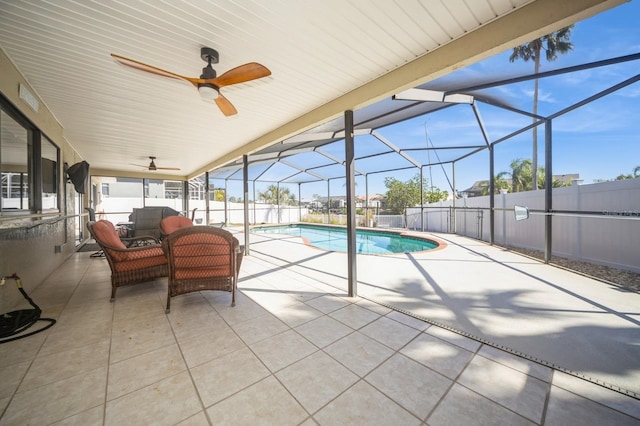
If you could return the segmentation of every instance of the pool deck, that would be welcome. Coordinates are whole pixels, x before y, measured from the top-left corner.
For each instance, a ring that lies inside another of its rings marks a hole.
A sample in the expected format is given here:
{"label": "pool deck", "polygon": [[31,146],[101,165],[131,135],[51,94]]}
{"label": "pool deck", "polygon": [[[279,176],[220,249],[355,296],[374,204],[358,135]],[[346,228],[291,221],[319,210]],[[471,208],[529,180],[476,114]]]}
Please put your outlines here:
{"label": "pool deck", "polygon": [[[77,252],[30,295],[57,324],[43,333],[0,345],[0,424],[74,424],[91,425],[154,424],[206,425],[237,424],[311,425],[364,424],[466,425],[471,424],[548,425],[640,425],[640,400],[635,397],[640,380],[640,296],[458,235],[431,235],[448,243],[444,250],[387,256],[358,256],[358,297],[347,297],[346,254],[313,249],[296,237],[251,235],[250,254],[242,261],[236,307],[231,307],[228,293],[200,292],[174,298],[170,315],[165,315],[166,278],[119,289],[114,303],[109,303],[110,271],[105,258],[91,258],[89,252]],[[620,392],[583,379],[581,375],[622,387]]]}
{"label": "pool deck", "polygon": [[[612,285],[479,241],[455,235],[418,232],[414,234],[444,241],[448,246],[441,250],[386,256],[357,255],[357,295],[407,313],[489,344],[594,381],[618,387],[636,397],[640,396],[640,294]],[[288,248],[279,241],[257,242],[252,250],[290,264],[293,268],[317,279],[329,280],[336,288],[345,289],[346,255],[339,253],[329,253],[309,247]],[[285,240],[289,244],[303,245],[299,241]]]}

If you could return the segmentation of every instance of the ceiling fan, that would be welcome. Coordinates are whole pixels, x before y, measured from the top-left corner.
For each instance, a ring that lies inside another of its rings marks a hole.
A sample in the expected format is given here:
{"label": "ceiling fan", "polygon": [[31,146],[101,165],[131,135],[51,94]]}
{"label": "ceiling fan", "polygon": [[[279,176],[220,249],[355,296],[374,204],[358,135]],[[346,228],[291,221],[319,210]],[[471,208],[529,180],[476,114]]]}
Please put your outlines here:
{"label": "ceiling fan", "polygon": [[132,165],[145,168],[150,171],[163,170],[180,170],[180,168],[170,167],[157,167],[154,160],[157,158],[153,156],[149,156],[150,160],[151,160],[149,166],[136,164],[130,164]]}
{"label": "ceiling fan", "polygon": [[202,69],[201,77],[187,77],[168,71],[131,59],[112,53],[111,56],[123,64],[137,69],[158,75],[187,81],[195,86],[204,100],[214,100],[217,105],[225,116],[230,116],[238,113],[236,109],[219,91],[222,87],[246,82],[271,75],[270,70],[259,63],[253,62],[238,66],[218,76],[216,72],[211,65],[217,63],[219,58],[218,52],[214,49],[206,47],[201,47],[201,57],[208,65]]}

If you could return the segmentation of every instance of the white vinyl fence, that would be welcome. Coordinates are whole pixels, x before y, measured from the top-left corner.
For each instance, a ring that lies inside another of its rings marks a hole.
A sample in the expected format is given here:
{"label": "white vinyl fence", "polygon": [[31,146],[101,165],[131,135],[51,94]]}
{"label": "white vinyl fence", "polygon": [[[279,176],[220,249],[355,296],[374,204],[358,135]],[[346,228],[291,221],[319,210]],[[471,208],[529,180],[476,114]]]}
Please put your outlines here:
{"label": "white vinyl fence", "polygon": [[[565,211],[552,215],[552,253],[558,256],[640,272],[640,179],[625,180],[557,188],[553,190],[552,211]],[[423,225],[425,231],[455,233],[490,242],[489,196],[455,200],[455,210],[451,201],[426,205],[421,219],[420,208],[407,209],[407,225],[410,229],[421,230]],[[515,221],[514,209],[516,205],[539,211],[544,211],[544,190],[495,195],[494,243],[543,251],[545,244],[544,238],[545,234],[544,214],[533,212],[528,220]],[[583,212],[580,216],[569,212]]]}

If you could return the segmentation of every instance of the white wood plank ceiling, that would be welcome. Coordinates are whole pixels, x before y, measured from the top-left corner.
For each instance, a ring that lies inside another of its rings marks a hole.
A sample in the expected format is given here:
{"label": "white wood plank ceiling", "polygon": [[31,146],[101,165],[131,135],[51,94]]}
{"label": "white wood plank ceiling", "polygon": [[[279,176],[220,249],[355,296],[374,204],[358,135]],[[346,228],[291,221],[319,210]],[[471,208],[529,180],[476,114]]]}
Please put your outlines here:
{"label": "white wood plank ceiling", "polygon": [[[180,167],[175,175],[187,175],[285,124],[454,40],[531,2],[527,0],[326,0],[318,1],[282,0],[121,0],[49,0],[24,2],[0,0],[0,46],[62,125],[66,139],[93,168],[123,171],[142,171],[129,163],[146,164],[150,155],[157,156],[157,166]],[[255,60],[271,70],[272,76],[250,82],[222,88],[222,93],[237,107],[238,115],[225,117],[214,103],[204,103],[193,86],[188,83],[143,72],[121,65],[109,55],[114,53],[182,75],[197,77],[205,65],[199,55],[203,45],[219,50],[220,60],[214,67],[219,75],[236,66]]]}

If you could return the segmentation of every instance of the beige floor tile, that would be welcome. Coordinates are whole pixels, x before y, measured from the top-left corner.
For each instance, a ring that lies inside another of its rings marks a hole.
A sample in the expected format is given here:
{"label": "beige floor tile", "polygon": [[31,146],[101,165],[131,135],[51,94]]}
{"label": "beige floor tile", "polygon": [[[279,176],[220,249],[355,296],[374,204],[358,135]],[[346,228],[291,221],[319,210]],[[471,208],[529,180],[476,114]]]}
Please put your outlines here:
{"label": "beige floor tile", "polygon": [[182,372],[146,387],[125,395],[117,399],[107,402],[104,426],[115,425],[119,426],[127,424],[134,425],[172,425],[192,416],[202,409],[197,393],[187,372]]}
{"label": "beige floor tile", "polygon": [[211,332],[225,327],[228,328],[227,324],[218,313],[211,309],[207,311],[199,312],[193,312],[190,314],[182,314],[175,317],[173,311],[167,316],[171,325],[173,331],[179,343],[180,342],[191,339],[205,333]]}
{"label": "beige floor tile", "polygon": [[483,345],[477,341],[441,327],[434,326],[429,328],[424,332],[427,334],[433,336],[452,344],[460,347],[470,352],[476,352]]}
{"label": "beige floor tile", "polygon": [[54,328],[62,328],[71,325],[71,326],[93,321],[102,322],[111,322],[113,317],[113,311],[114,305],[108,302],[108,296],[107,299],[98,301],[94,300],[85,301],[83,304],[68,305],[57,319],[57,322]]}
{"label": "beige floor tile", "polygon": [[[6,407],[9,403],[11,401],[11,397],[7,397],[5,398],[0,398],[0,412],[4,412],[4,411]],[[0,417],[0,424],[2,424],[4,423]]]}
{"label": "beige floor tile", "polygon": [[298,333],[292,330],[289,330],[249,346],[265,365],[273,372],[277,371],[309,355],[318,350],[316,347]]}
{"label": "beige floor tile", "polygon": [[363,377],[379,365],[394,353],[391,349],[364,335],[358,332],[355,332],[324,348],[324,351],[361,377]]}
{"label": "beige floor tile", "polygon": [[317,318],[325,314],[304,303],[299,302],[288,306],[271,309],[270,312],[275,316],[291,327],[295,327],[308,322]]}
{"label": "beige floor tile", "polygon": [[386,317],[382,317],[360,329],[360,332],[390,347],[396,351],[405,345],[420,333],[420,331]]}
{"label": "beige floor tile", "polygon": [[427,424],[431,426],[447,426],[490,425],[531,426],[536,424],[499,405],[481,396],[462,386],[455,384],[427,420]]}
{"label": "beige floor tile", "polygon": [[562,426],[571,424],[582,425],[639,425],[640,421],[620,412],[554,386],[552,387],[545,419],[545,426]]}
{"label": "beige floor tile", "polygon": [[114,329],[111,347],[110,362],[113,363],[158,349],[162,347],[176,343],[175,337],[168,322],[165,317],[158,317],[159,321],[137,328],[135,323],[131,323],[125,328]]}
{"label": "beige floor tile", "polygon": [[356,302],[359,306],[377,313],[381,315],[385,315],[393,311],[392,309],[378,304],[372,301],[363,298],[359,298]]}
{"label": "beige floor tile", "polygon": [[109,349],[109,340],[106,339],[98,343],[51,354],[37,356],[33,362],[20,387],[20,392],[35,388],[80,374],[85,374],[88,372],[108,365]]}
{"label": "beige floor tile", "polygon": [[22,381],[31,363],[32,362],[23,362],[23,363],[0,367],[0,398],[6,398],[11,396],[15,392]]}
{"label": "beige floor tile", "polygon": [[168,316],[166,315],[164,310],[157,310],[137,312],[134,310],[126,314],[128,315],[120,315],[113,319],[113,335],[116,336],[131,332],[134,328],[137,330],[154,327],[159,323],[168,322]]}
{"label": "beige floor tile", "polygon": [[475,356],[460,376],[457,382],[486,397],[537,423],[541,423],[544,406],[549,384],[534,377],[525,374],[480,356]]}
{"label": "beige floor tile", "polygon": [[294,298],[300,302],[305,302],[322,296],[326,293],[320,291],[311,285],[303,283],[298,277],[289,280],[285,279],[278,284],[278,290]]}
{"label": "beige floor tile", "polygon": [[143,283],[119,288],[116,295],[114,311],[114,317],[115,321],[122,321],[127,320],[131,317],[135,317],[143,313],[150,312],[164,312],[166,307],[166,300],[161,300],[160,296],[155,290],[152,283]]}
{"label": "beige floor tile", "polygon": [[227,323],[231,325],[237,324],[262,316],[268,313],[264,308],[240,292],[236,292],[236,306],[232,307],[227,304],[215,304],[214,306],[216,310]]}
{"label": "beige floor tile", "polygon": [[199,335],[180,341],[180,348],[187,364],[189,368],[202,364],[246,347],[246,346],[231,328],[225,324],[221,324],[215,329],[209,329],[202,331]]}
{"label": "beige floor tile", "polygon": [[380,317],[381,315],[370,310],[362,307],[355,303],[353,303],[328,314],[330,316],[354,329],[359,329],[374,321]]}
{"label": "beige floor tile", "polygon": [[68,417],[58,422],[52,424],[58,426],[85,426],[94,425],[98,426],[103,424],[104,412],[105,408],[103,404],[93,408],[72,416]]}
{"label": "beige floor tile", "polygon": [[16,394],[4,414],[0,423],[8,425],[47,424],[56,422],[104,403],[107,371],[107,367],[94,370],[87,373],[78,375],[37,388]]}
{"label": "beige floor tile", "polygon": [[40,355],[47,354],[51,354],[68,350],[72,348],[78,348],[98,343],[111,337],[111,322],[100,320],[87,321],[63,325],[57,328],[58,324],[54,325],[39,354]]}
{"label": "beige floor tile", "polygon": [[265,315],[248,320],[238,324],[230,325],[244,342],[248,345],[252,344],[264,339],[280,333],[289,329],[287,325],[271,314],[270,313]]}
{"label": "beige floor tile", "polygon": [[396,321],[421,331],[425,330],[431,326],[430,324],[417,318],[411,316],[397,311],[393,311],[384,316],[388,318]]}
{"label": "beige floor tile", "polygon": [[51,332],[53,328],[50,329],[35,335],[25,338],[6,343],[0,344],[0,361],[2,366],[4,367],[29,361],[33,359],[44,344],[45,340]]}
{"label": "beige floor tile", "polygon": [[296,328],[296,330],[306,338],[320,348],[322,348],[332,343],[353,332],[353,329],[334,319],[328,316],[323,316]]}
{"label": "beige floor tile", "polygon": [[308,304],[318,310],[324,313],[329,313],[345,307],[354,301],[346,297],[340,297],[332,295],[323,295],[323,296],[315,298],[306,302]]}
{"label": "beige floor tile", "polygon": [[282,386],[274,377],[269,377],[207,409],[208,416],[215,425],[275,425],[279,426],[298,425],[309,415],[300,405]]}
{"label": "beige floor tile", "polygon": [[553,371],[553,385],[559,387],[575,394],[577,394],[606,406],[640,419],[640,400],[606,388],[560,371]]}
{"label": "beige floor tile", "polygon": [[451,380],[400,354],[395,354],[367,376],[365,380],[419,418],[424,420],[446,392],[452,384]]}
{"label": "beige floor tile", "polygon": [[268,370],[250,350],[246,348],[198,366],[190,370],[192,376],[205,407],[208,407],[217,402],[257,382],[270,375]]}
{"label": "beige floor tile", "polygon": [[411,342],[399,352],[438,372],[454,380],[465,367],[473,355],[472,353],[457,346],[423,333]]}
{"label": "beige floor tile", "polygon": [[319,351],[287,367],[276,374],[277,377],[302,405],[308,412],[313,413],[333,399],[350,386],[360,379],[339,363],[323,352]]}
{"label": "beige floor tile", "polygon": [[342,394],[313,416],[320,424],[333,425],[420,425],[420,420],[415,417],[367,383],[362,381],[357,383]]}
{"label": "beige floor tile", "polygon": [[211,426],[204,411],[202,411],[186,419],[177,424],[177,426]]}
{"label": "beige floor tile", "polygon": [[483,345],[477,353],[479,355],[514,369],[523,373],[537,378],[546,382],[550,382],[553,375],[553,369],[526,359],[486,345]]}
{"label": "beige floor tile", "polygon": [[98,302],[106,304],[110,304],[111,287],[110,280],[108,277],[102,282],[95,282],[80,284],[70,299],[68,305],[70,307],[81,307]]}
{"label": "beige floor tile", "polygon": [[243,293],[257,303],[267,310],[271,312],[294,304],[299,303],[296,299],[286,294],[274,289],[266,289],[264,290],[260,289],[243,289]]}
{"label": "beige floor tile", "polygon": [[107,401],[109,401],[157,382],[187,369],[181,353],[177,345],[174,344],[131,358],[115,363],[110,365],[109,372],[107,394]]}

